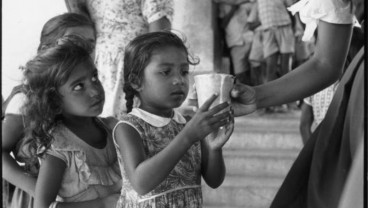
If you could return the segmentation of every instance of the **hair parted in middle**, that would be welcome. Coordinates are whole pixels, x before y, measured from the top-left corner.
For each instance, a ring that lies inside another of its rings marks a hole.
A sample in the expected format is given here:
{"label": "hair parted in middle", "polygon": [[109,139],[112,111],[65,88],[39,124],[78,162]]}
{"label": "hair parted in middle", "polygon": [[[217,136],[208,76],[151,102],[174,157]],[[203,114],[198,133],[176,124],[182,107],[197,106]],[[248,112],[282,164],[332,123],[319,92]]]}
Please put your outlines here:
{"label": "hair parted in middle", "polygon": [[44,151],[36,153],[39,147],[48,148],[52,139],[52,132],[57,123],[60,119],[61,111],[61,96],[58,91],[59,87],[66,83],[69,77],[77,65],[89,61],[93,63],[90,54],[94,48],[89,41],[81,37],[74,35],[67,35],[57,40],[56,44],[39,52],[34,58],[27,62],[23,72],[26,91],[26,101],[22,109],[26,119],[25,137],[30,143],[30,154],[35,157],[39,153],[43,154]]}
{"label": "hair parted in middle", "polygon": [[131,41],[125,48],[124,61],[124,85],[123,89],[125,93],[127,112],[131,112],[133,105],[133,100],[137,92],[132,86],[132,84],[136,85],[140,85],[143,78],[144,70],[149,63],[153,52],[161,48],[171,46],[184,50],[187,55],[187,60],[190,65],[196,65],[199,63],[199,59],[189,54],[188,49],[185,44],[185,37],[181,38],[176,34],[172,32],[168,31],[161,31],[157,32],[152,32],[148,33],[138,36]]}

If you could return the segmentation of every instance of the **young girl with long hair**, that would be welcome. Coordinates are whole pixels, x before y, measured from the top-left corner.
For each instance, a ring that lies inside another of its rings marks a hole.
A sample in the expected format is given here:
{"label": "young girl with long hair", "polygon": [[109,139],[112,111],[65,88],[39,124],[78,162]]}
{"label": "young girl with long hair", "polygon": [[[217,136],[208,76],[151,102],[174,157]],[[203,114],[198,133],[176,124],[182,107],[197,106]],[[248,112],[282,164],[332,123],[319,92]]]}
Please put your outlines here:
{"label": "young girl with long hair", "polygon": [[29,146],[32,156],[40,158],[41,164],[35,190],[35,201],[34,206],[39,208],[56,207],[111,207],[115,206],[121,186],[121,177],[116,153],[109,126],[110,118],[103,118],[97,117],[102,111],[104,100],[104,91],[98,77],[97,70],[90,55],[94,47],[79,36],[69,35],[58,40],[56,46],[43,50],[33,59],[26,64],[24,74],[27,91],[24,109],[27,127],[26,132],[26,138],[31,140]]}
{"label": "young girl with long hair", "polygon": [[[2,155],[3,179],[3,201],[7,208],[32,208],[34,200],[35,186],[38,173],[39,165],[37,160],[31,160],[24,137],[25,119],[24,114],[20,111],[26,99],[26,90],[22,84],[13,88],[12,92],[2,104],[3,115],[2,128]],[[73,13],[65,13],[54,17],[47,21],[42,28],[38,50],[41,51],[56,44],[56,40],[66,35],[72,34],[81,36],[85,38],[91,43],[95,43],[95,33],[94,26],[90,19],[82,15]],[[7,185],[9,181],[11,184]]]}
{"label": "young girl with long hair", "polygon": [[[114,139],[118,152],[118,156],[123,179],[123,187],[117,207],[189,207],[193,208],[202,206],[201,175],[208,185],[214,188],[219,186],[223,182],[225,174],[225,166],[222,154],[222,147],[229,138],[233,130],[233,122],[231,110],[221,111],[229,107],[229,103],[223,103],[209,109],[211,104],[218,96],[214,95],[203,104],[192,118],[188,121],[175,109],[182,104],[188,94],[188,83],[189,65],[198,63],[188,53],[187,49],[182,40],[175,34],[171,32],[155,32],[138,36],[127,46],[124,61],[124,90],[126,94],[128,114],[119,121],[113,131]],[[204,137],[221,127],[227,129],[226,134],[210,139]],[[140,106],[133,108],[133,101],[137,96]]]}

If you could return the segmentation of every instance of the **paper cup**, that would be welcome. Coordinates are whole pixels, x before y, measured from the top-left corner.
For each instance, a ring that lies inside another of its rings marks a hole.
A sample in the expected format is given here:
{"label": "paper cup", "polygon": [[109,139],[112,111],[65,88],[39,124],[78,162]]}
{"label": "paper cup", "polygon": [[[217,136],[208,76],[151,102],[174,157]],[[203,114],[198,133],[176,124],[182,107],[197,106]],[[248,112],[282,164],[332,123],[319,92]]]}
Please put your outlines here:
{"label": "paper cup", "polygon": [[[198,106],[201,107],[205,101],[209,99],[213,94],[217,93],[219,95],[216,99],[212,104],[210,108],[222,103],[227,102],[231,102],[230,92],[233,87],[234,83],[234,76],[228,74],[214,73],[209,74],[203,74],[194,76],[195,85],[197,96],[198,102]],[[208,137],[210,138],[214,138],[221,135],[225,134],[227,128],[220,128],[220,130],[210,134]],[[229,109],[224,110],[220,112],[222,112]]]}
{"label": "paper cup", "polygon": [[213,94],[218,93],[218,96],[211,106],[212,107],[221,103],[225,102],[229,102],[231,101],[230,96],[230,92],[233,87],[234,83],[234,76],[228,74],[214,73],[210,74],[203,74],[194,76],[195,86],[197,94],[198,104],[199,107],[203,105],[204,102],[210,98]]}

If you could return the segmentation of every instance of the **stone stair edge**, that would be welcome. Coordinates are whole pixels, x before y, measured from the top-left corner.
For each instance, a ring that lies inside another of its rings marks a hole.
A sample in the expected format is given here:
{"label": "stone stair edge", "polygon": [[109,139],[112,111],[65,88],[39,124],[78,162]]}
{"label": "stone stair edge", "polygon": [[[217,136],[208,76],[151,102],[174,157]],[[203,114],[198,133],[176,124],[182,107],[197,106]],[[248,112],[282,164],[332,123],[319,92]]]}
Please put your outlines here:
{"label": "stone stair edge", "polygon": [[302,150],[300,149],[257,149],[251,148],[253,149],[246,149],[242,148],[236,149],[232,147],[230,148],[223,147],[223,156],[226,157],[275,157],[275,155],[279,158],[296,158],[299,153]]}
{"label": "stone stair edge", "polygon": [[[279,188],[283,181],[285,177],[285,175],[277,174],[272,175],[259,173],[261,174],[246,174],[242,175],[236,174],[229,174],[227,173],[223,182],[218,188],[214,189],[208,186],[207,185],[203,179],[202,182],[202,188],[207,189],[219,190],[222,188],[230,187],[235,188],[242,188],[251,186],[256,187],[264,187],[275,188]],[[266,186],[264,185],[267,184]]]}

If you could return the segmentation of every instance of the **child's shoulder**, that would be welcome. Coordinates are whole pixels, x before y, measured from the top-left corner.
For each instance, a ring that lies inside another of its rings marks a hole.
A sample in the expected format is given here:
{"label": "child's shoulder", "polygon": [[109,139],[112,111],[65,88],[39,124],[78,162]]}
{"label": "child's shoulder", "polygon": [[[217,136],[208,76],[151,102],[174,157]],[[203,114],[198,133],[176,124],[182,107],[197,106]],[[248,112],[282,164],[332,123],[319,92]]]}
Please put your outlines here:
{"label": "child's shoulder", "polygon": [[119,120],[117,118],[110,116],[108,117],[98,117],[98,118],[102,123],[108,127],[110,128],[108,129],[113,129],[118,122]]}

